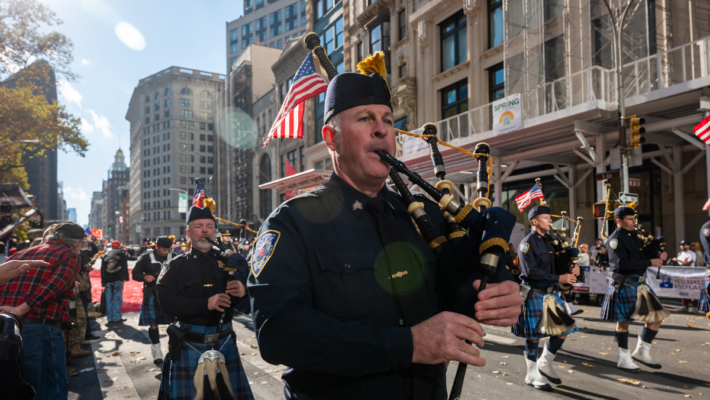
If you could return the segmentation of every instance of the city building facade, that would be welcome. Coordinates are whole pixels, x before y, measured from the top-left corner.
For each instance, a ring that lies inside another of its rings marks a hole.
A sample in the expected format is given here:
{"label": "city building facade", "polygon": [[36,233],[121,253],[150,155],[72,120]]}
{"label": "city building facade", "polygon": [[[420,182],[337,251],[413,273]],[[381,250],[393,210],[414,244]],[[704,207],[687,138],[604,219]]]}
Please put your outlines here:
{"label": "city building facade", "polygon": [[119,148],[114,157],[114,161],[111,167],[108,171],[108,178],[103,181],[103,187],[102,194],[103,202],[101,210],[101,217],[103,234],[104,238],[114,239],[119,240],[121,233],[121,225],[120,220],[122,207],[121,194],[122,189],[128,185],[130,176],[129,169],[125,162],[125,157],[123,151]]}
{"label": "city building facade", "polygon": [[101,222],[102,209],[103,201],[102,192],[98,191],[94,191],[92,194],[90,209],[90,213],[88,218],[89,224],[89,229],[103,229]]}
{"label": "city building facade", "polygon": [[130,182],[126,185],[130,196],[130,234],[134,242],[139,242],[144,238],[154,238],[165,235],[175,235],[179,238],[185,235],[185,212],[180,212],[178,207],[179,193],[186,193],[189,202],[194,194],[195,180],[201,177],[207,184],[208,190],[215,167],[214,158],[215,136],[214,129],[218,100],[221,96],[224,75],[173,66],[140,80],[132,95],[126,117],[130,124],[131,139]]}

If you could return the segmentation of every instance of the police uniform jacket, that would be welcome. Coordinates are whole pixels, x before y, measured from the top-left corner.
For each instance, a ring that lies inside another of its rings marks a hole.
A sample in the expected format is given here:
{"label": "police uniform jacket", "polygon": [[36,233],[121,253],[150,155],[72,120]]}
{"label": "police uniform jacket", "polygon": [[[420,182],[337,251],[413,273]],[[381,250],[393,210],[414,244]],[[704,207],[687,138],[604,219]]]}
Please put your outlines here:
{"label": "police uniform jacket", "polygon": [[[700,234],[700,239],[704,250],[703,252],[704,256],[702,261],[704,266],[710,265],[710,219],[701,227]],[[700,260],[696,261],[696,265],[700,265]]]}
{"label": "police uniform jacket", "polygon": [[559,282],[559,276],[555,270],[555,258],[554,249],[552,245],[552,236],[548,234],[542,235],[532,230],[521,242],[519,246],[518,253],[521,279],[528,283],[550,284]]}
{"label": "police uniform jacket", "polygon": [[[217,260],[211,252],[204,253],[192,247],[190,251],[176,257],[167,262],[161,271],[155,291],[160,309],[165,314],[176,316],[180,322],[189,324],[205,326],[215,326],[219,324],[222,312],[215,310],[208,310],[208,299],[216,294],[225,293],[227,283],[224,270],[220,268]],[[231,307],[226,310],[226,319],[231,320],[233,312]],[[238,302],[239,298],[231,296],[232,307]]]}
{"label": "police uniform jacket", "polygon": [[654,254],[648,254],[653,247],[652,245],[644,249],[641,242],[637,237],[634,232],[617,227],[615,231],[609,236],[607,249],[609,258],[609,262],[611,271],[617,273],[625,275],[644,275],[647,268],[651,266],[651,258],[655,256]]}
{"label": "police uniform jacket", "polygon": [[[441,278],[445,268],[417,232],[400,196],[384,187],[378,195],[384,202],[385,212],[406,244],[398,259],[392,262],[403,269],[390,276],[373,214],[365,208],[370,198],[333,174],[329,182],[320,188],[285,202],[265,221],[251,253],[251,272],[248,285],[255,328],[262,356],[268,362],[291,367],[283,374],[286,397],[302,399],[326,398],[349,399],[441,399],[447,397],[444,365],[412,364],[413,345],[410,327],[449,308],[441,295],[446,289]],[[411,295],[419,300],[418,315],[400,324],[396,300],[392,293],[392,279],[400,280],[395,284],[409,284]],[[444,232],[442,214],[437,204],[421,199],[440,232]],[[474,267],[464,265],[471,282],[478,277]],[[473,313],[474,295],[468,305],[469,314]],[[415,281],[407,279],[421,277]]]}
{"label": "police uniform jacket", "polygon": [[[145,287],[154,287],[157,283],[157,279],[162,269],[162,265],[167,260],[167,256],[160,256],[157,251],[149,250],[138,258],[132,273],[132,278],[134,281],[143,282]],[[152,275],[156,280],[147,283],[144,279],[146,275]],[[150,254],[152,253],[156,262],[154,263],[151,259]]]}

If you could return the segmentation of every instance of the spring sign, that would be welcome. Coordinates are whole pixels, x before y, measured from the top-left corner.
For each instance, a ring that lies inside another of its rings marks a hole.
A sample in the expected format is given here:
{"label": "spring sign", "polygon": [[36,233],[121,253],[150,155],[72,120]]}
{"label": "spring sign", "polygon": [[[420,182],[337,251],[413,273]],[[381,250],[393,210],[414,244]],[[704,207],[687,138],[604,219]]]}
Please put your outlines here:
{"label": "spring sign", "polygon": [[492,103],[493,113],[493,127],[495,136],[521,129],[523,127],[521,102],[520,98],[520,94],[515,94]]}

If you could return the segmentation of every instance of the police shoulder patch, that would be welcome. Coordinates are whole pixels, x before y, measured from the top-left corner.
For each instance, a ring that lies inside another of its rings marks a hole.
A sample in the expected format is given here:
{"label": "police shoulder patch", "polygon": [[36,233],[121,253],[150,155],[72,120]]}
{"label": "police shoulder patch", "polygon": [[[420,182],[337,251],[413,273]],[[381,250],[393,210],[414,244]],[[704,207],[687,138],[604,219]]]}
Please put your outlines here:
{"label": "police shoulder patch", "polygon": [[703,231],[703,235],[706,237],[710,237],[710,228],[704,228]]}
{"label": "police shoulder patch", "polygon": [[257,239],[252,251],[251,263],[251,267],[254,277],[258,277],[263,270],[273,253],[280,237],[280,232],[273,230],[269,230],[265,232]]}
{"label": "police shoulder patch", "polygon": [[609,241],[609,245],[612,249],[616,249],[618,245],[618,239],[612,239],[610,240]]}
{"label": "police shoulder patch", "polygon": [[524,254],[526,254],[529,249],[529,243],[525,242],[522,242],[519,247],[520,251]]}

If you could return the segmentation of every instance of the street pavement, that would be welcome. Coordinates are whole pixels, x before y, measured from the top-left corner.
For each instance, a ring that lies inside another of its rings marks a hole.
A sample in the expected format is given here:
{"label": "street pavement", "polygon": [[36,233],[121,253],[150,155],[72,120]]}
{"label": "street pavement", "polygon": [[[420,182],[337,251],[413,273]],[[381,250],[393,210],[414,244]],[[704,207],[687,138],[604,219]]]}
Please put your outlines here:
{"label": "street pavement", "polygon": [[[586,312],[575,316],[580,331],[571,335],[558,353],[555,364],[563,383],[555,386],[552,392],[537,391],[524,383],[526,368],[523,356],[524,341],[511,334],[509,328],[486,326],[485,346],[480,352],[487,361],[485,368],[468,367],[461,399],[559,399],[659,399],[710,398],[710,321],[702,315],[674,314],[665,322],[655,340],[651,355],[664,367],[656,371],[641,365],[642,372],[637,374],[623,372],[616,368],[618,351],[614,338],[614,324],[599,319],[600,308],[596,306],[578,306]],[[80,374],[69,378],[70,399],[122,399],[129,398],[152,399],[157,397],[161,374],[160,368],[152,363],[147,328],[138,326],[138,312],[123,314],[127,321],[107,328],[105,316],[91,321],[91,330],[104,338],[98,343],[82,347],[93,350],[93,355],[73,360],[74,365],[68,367],[70,372]],[[281,365],[271,365],[261,358],[250,315],[240,315],[233,320],[242,361],[256,399],[283,399],[283,384],[280,377],[285,368]],[[642,327],[640,323],[632,323],[629,346],[633,352]],[[447,380],[450,389],[458,364],[452,362],[448,369]],[[160,327],[162,350],[167,352],[167,337],[164,326]],[[672,310],[680,302],[669,301],[664,304]]]}

